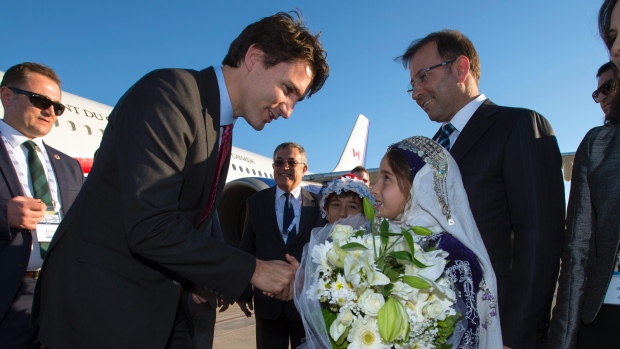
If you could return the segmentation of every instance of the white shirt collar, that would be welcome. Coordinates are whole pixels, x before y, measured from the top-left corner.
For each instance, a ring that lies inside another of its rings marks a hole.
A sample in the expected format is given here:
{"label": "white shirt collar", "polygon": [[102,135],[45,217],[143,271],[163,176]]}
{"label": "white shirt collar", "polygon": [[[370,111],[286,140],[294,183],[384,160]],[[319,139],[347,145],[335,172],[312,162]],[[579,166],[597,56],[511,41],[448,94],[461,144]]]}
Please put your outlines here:
{"label": "white shirt collar", "polygon": [[469,120],[475,112],[487,98],[484,94],[480,94],[480,95],[471,101],[457,112],[454,116],[450,121],[450,122],[455,128],[459,133],[461,132]]}
{"label": "white shirt collar", "polygon": [[[29,139],[11,126],[2,120],[0,123],[0,131],[2,134],[13,148],[18,148],[21,144]],[[42,151],[45,149],[43,143],[43,138],[35,138],[31,140],[36,143],[40,150]]]}
{"label": "white shirt collar", "polygon": [[[299,185],[290,192],[296,200],[300,200],[299,199],[301,192],[301,185]],[[276,186],[276,200],[277,200],[286,192],[279,187]]]}
{"label": "white shirt collar", "polygon": [[225,126],[230,124],[234,124],[233,110],[231,101],[229,96],[221,66],[215,66],[214,69],[218,83],[220,99],[220,126]]}

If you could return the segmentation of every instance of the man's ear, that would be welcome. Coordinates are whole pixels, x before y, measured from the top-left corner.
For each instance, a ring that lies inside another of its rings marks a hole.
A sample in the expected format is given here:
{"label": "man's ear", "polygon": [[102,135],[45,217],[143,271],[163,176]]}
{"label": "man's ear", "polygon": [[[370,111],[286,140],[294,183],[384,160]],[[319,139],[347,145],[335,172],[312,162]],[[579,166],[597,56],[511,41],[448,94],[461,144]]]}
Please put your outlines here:
{"label": "man's ear", "polygon": [[245,66],[248,71],[252,71],[256,68],[258,64],[262,65],[264,58],[264,52],[253,43],[248,49],[245,55],[244,62]]}
{"label": "man's ear", "polygon": [[10,106],[13,94],[11,90],[6,86],[2,86],[1,88],[0,86],[0,98],[2,105],[6,107]]}
{"label": "man's ear", "polygon": [[469,59],[465,56],[464,55],[460,55],[453,64],[454,67],[456,71],[456,75],[459,82],[461,83],[465,81],[466,79],[470,74],[470,63]]}

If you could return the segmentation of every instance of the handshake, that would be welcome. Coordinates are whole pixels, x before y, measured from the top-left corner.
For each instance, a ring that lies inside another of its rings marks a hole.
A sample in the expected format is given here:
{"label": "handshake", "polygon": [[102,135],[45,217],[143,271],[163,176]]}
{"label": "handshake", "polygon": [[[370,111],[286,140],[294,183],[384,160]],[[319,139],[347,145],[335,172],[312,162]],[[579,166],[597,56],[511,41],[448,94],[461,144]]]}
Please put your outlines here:
{"label": "handshake", "polygon": [[286,256],[288,263],[280,260],[265,261],[256,259],[256,268],[250,282],[253,286],[263,291],[265,295],[286,301],[291,300],[294,295],[294,284],[296,272],[300,265],[298,261],[292,256],[288,254]]}

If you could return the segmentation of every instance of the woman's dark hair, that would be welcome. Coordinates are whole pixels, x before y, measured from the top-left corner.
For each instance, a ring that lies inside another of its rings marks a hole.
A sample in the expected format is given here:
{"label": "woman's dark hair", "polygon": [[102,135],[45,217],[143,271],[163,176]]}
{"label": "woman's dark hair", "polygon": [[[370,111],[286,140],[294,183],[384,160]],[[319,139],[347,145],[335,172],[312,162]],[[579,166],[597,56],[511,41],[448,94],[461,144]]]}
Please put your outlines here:
{"label": "woman's dark hair", "polygon": [[399,189],[405,198],[409,197],[413,179],[411,175],[410,167],[408,162],[404,155],[397,150],[393,149],[389,151],[384,156],[392,170],[398,182]]}
{"label": "woman's dark hair", "polygon": [[[599,29],[599,33],[611,56],[611,50],[616,38],[609,35],[611,23],[611,15],[614,8],[616,6],[617,0],[605,0],[602,5],[599,12],[599,19],[598,23]],[[612,125],[620,123],[620,93],[613,93],[612,96],[610,112],[605,115],[605,125],[609,124]],[[616,85],[620,80],[620,73],[617,66],[614,63],[615,68],[611,70],[614,74]]]}

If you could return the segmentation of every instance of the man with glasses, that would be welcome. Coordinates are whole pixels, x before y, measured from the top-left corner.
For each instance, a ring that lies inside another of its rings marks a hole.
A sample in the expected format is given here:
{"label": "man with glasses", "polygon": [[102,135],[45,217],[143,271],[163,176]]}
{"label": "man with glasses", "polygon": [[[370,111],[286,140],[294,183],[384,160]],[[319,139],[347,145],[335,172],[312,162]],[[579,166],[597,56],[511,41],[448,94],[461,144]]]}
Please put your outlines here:
{"label": "man with glasses", "polygon": [[[280,12],[250,24],[233,41],[221,64],[198,71],[189,69],[159,69],[145,75],[125,93],[111,112],[93,168],[69,215],[62,221],[52,242],[35,291],[33,314],[40,324],[39,341],[52,349],[111,348],[192,348],[191,331],[186,291],[193,290],[196,300],[201,302],[213,296],[231,302],[236,301],[249,283],[282,300],[292,299],[294,276],[299,264],[292,258],[286,261],[257,258],[216,238],[218,226],[213,219],[224,189],[231,153],[234,121],[242,119],[258,132],[268,123],[291,117],[296,104],[318,92],[328,77],[329,70],[324,49],[317,35],[312,34],[298,13],[289,14]],[[213,331],[213,328],[198,328],[199,331]]]}
{"label": "man with glasses", "polygon": [[472,212],[490,257],[498,282],[498,307],[502,329],[503,342],[506,347],[530,349],[544,347],[549,327],[551,305],[555,288],[564,238],[564,192],[561,168],[561,156],[552,127],[544,117],[532,110],[497,106],[479,92],[480,64],[476,50],[469,39],[456,30],[443,30],[414,41],[399,59],[410,72],[410,84],[407,92],[432,121],[442,124],[434,139],[448,149],[458,163]]}
{"label": "man with glasses", "polygon": [[[61,103],[60,81],[53,69],[34,63],[25,62],[12,67],[7,70],[0,85],[0,96],[4,110],[4,119],[0,121],[0,137],[2,141],[0,147],[0,179],[0,278],[2,285],[0,289],[0,348],[39,348],[37,340],[38,325],[30,325],[33,293],[48,241],[37,235],[44,227],[41,223],[48,206],[58,213],[58,219],[63,218],[74,200],[83,182],[83,175],[80,165],[76,160],[44,143],[42,138],[49,133],[57,118],[64,112],[65,108]],[[46,229],[54,229],[57,225],[45,224]]]}
{"label": "man with glasses", "polygon": [[615,88],[615,84],[614,71],[611,69],[616,69],[611,61],[604,64],[599,68],[596,76],[598,80],[598,85],[596,90],[592,93],[592,97],[595,103],[599,103],[600,106],[605,115],[607,115],[611,108],[611,101],[610,94],[614,92]]}
{"label": "man with glasses", "polygon": [[[296,143],[288,142],[277,146],[273,155],[273,167],[276,186],[261,191],[248,198],[245,225],[239,248],[261,259],[274,260],[286,260],[287,255],[294,256],[297,260],[301,260],[304,245],[309,242],[311,230],[316,227],[327,224],[320,211],[321,196],[301,189],[301,181],[308,168],[306,152],[303,147]],[[238,304],[247,316],[251,315],[250,310],[255,309],[256,317],[256,348],[261,349],[283,349],[292,348],[297,348],[305,334],[300,315],[292,301],[282,301],[265,296],[259,288],[252,289],[249,284]]]}

